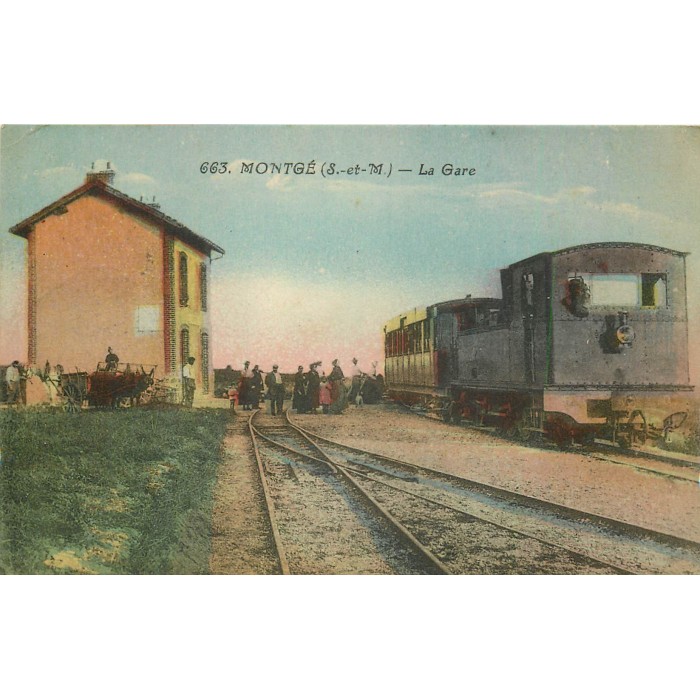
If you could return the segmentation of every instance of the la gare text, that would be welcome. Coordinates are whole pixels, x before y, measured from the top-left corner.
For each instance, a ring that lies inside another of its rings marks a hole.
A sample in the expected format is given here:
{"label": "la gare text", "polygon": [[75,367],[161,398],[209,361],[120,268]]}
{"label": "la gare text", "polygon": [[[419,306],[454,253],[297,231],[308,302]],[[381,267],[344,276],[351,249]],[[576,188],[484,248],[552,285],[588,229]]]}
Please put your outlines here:
{"label": "la gare text", "polygon": [[260,161],[237,161],[233,163],[225,161],[206,161],[201,163],[199,169],[202,174],[222,175],[226,174],[261,175],[320,175],[325,178],[341,175],[359,176],[363,174],[386,177],[413,174],[421,176],[475,176],[477,172],[476,167],[447,163],[435,166],[422,163],[417,167],[400,167],[392,163],[343,164],[325,161],[321,163],[312,160],[307,161],[272,162]]}

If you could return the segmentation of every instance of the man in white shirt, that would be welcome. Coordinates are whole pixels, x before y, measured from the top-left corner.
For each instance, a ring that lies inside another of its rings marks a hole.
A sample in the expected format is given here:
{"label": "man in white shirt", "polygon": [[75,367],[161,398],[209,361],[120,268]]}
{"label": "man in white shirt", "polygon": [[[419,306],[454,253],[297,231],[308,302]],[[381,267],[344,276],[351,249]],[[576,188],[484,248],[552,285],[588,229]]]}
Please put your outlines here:
{"label": "man in white shirt", "polygon": [[285,390],[283,380],[281,374],[278,370],[278,365],[274,364],[272,372],[268,373],[265,378],[265,383],[268,388],[270,400],[271,415],[281,414],[283,411],[284,398]]}
{"label": "man in white shirt", "polygon": [[7,403],[12,404],[16,403],[20,385],[20,380],[19,361],[15,360],[6,370],[5,379],[7,386]]}
{"label": "man in white shirt", "polygon": [[182,372],[183,388],[183,406],[192,407],[195,390],[195,378],[193,366],[196,358],[189,356],[187,361],[183,366]]}

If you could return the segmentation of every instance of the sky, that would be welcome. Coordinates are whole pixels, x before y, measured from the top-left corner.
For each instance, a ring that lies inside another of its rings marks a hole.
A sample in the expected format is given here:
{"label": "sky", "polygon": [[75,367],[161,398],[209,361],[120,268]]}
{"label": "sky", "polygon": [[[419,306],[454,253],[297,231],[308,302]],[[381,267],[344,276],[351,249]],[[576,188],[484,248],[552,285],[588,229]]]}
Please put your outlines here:
{"label": "sky", "polygon": [[[329,126],[4,126],[0,134],[0,295],[0,364],[26,356],[26,303],[25,240],[7,233],[10,227],[80,185],[93,162],[98,168],[108,161],[116,172],[114,187],[135,198],[156,199],[162,211],[225,249],[225,255],[212,263],[212,326],[214,367],[239,366],[247,359],[267,370],[276,362],[284,372],[320,360],[327,369],[335,357],[346,367],[355,355],[363,368],[383,358],[381,331],[384,321],[408,309],[462,296],[500,296],[499,269],[538,252],[598,241],[628,241],[660,245],[687,252],[692,347],[699,347],[698,317],[699,295],[690,281],[697,279],[700,172],[700,129],[679,127]],[[222,173],[200,172],[203,163],[217,163]],[[695,382],[698,362],[693,357],[691,373]],[[381,165],[381,174],[371,171],[370,164]]]}

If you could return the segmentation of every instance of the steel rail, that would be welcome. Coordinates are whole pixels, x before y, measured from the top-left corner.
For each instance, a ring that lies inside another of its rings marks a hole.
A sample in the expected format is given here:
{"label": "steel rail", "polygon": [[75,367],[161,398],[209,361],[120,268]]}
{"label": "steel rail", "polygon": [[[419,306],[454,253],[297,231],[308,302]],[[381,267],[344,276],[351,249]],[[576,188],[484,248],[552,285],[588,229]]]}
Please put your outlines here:
{"label": "steel rail", "polygon": [[469,488],[483,489],[495,496],[513,499],[531,507],[548,507],[570,517],[578,519],[594,518],[600,524],[640,536],[654,539],[670,546],[689,549],[700,552],[700,542],[683,538],[672,534],[647,528],[596,513],[576,509],[550,500],[538,498],[446,472],[430,467],[407,462],[385,455],[366,450],[335,441],[296,425],[288,418],[291,424],[314,439],[342,449],[378,459],[414,471],[421,471],[459,484]]}
{"label": "steel rail", "polygon": [[251,415],[248,420],[248,426],[250,434],[263,491],[277,556],[281,573],[284,575],[290,574],[289,564],[287,560],[277,522],[274,505],[272,499],[267,483],[267,479],[265,475],[261,457],[255,436],[255,429],[252,424],[253,419],[258,411],[256,410]]}
{"label": "steel rail", "polygon": [[[687,469],[696,469],[695,473],[692,477],[661,470],[610,457],[603,453],[593,452],[581,452],[581,454],[603,462],[625,466],[666,478],[682,481],[688,481],[692,483],[700,482],[700,470],[697,465],[692,465],[688,463],[680,465],[671,458],[667,460],[661,457],[644,453],[636,455],[645,459],[656,460]],[[623,450],[619,454],[626,454]]]}
{"label": "steel rail", "polygon": [[622,574],[631,574],[635,575],[639,572],[611,563],[570,547],[559,544],[512,527],[501,524],[491,519],[475,515],[464,509],[453,506],[420,494],[416,494],[409,490],[388,482],[357,469],[345,467],[350,471],[360,475],[361,477],[377,483],[384,487],[404,493],[415,498],[474,519],[488,524],[502,530],[523,536],[527,538],[569,553],[593,562],[601,564]]}
{"label": "steel rail", "polygon": [[267,436],[257,428],[254,428],[259,436],[278,447],[305,458],[320,462],[330,467],[332,472],[341,474],[369,503],[372,507],[396,529],[403,538],[408,540],[414,549],[442,574],[451,574],[452,572],[424,545],[372,496],[357,481],[347,470],[332,459],[310,438],[297,429],[289,420],[287,412],[285,413],[289,427],[299,433],[319,454],[323,455],[323,459],[309,455],[277,441]]}

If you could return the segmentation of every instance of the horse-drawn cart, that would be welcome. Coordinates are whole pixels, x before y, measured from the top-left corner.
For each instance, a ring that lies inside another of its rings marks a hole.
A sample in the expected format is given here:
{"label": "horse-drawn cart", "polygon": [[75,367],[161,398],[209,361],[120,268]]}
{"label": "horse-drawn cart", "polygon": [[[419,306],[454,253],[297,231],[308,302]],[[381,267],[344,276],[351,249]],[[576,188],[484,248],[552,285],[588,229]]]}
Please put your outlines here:
{"label": "horse-drawn cart", "polygon": [[90,373],[76,369],[76,372],[64,372],[62,367],[58,365],[54,374],[46,373],[45,380],[55,387],[57,397],[61,399],[64,409],[70,412],[78,411],[85,405],[99,407],[117,408],[138,405],[143,394],[153,385],[156,366],[139,364],[123,363],[108,367],[103,363],[99,363],[95,371]]}
{"label": "horse-drawn cart", "polygon": [[62,397],[64,409],[69,412],[76,412],[80,410],[87,398],[89,386],[89,376],[87,372],[77,370],[71,373],[62,373],[59,366],[57,387],[58,389],[58,396]]}

